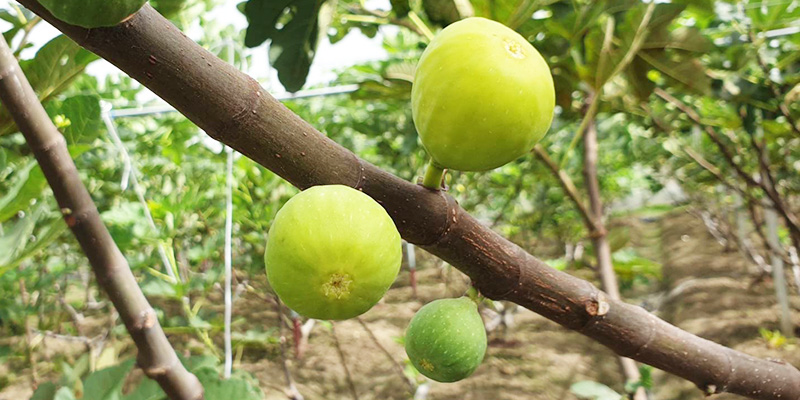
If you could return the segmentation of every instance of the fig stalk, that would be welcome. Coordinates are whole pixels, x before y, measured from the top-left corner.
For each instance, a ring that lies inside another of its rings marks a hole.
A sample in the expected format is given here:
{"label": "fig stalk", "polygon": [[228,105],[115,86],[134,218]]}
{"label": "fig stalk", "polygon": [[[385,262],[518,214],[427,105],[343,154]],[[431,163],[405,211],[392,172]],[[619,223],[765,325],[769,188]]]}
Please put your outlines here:
{"label": "fig stalk", "polygon": [[433,160],[431,160],[426,169],[425,175],[423,179],[422,185],[427,188],[433,190],[440,190],[442,187],[442,181],[446,170],[442,168],[437,166]]}

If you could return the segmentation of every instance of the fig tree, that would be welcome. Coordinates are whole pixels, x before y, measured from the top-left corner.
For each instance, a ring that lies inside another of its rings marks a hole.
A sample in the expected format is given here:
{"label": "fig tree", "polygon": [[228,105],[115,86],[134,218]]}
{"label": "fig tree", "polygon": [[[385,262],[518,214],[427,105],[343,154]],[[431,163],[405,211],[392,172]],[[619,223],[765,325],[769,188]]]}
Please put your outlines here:
{"label": "fig tree", "polygon": [[382,206],[366,194],[345,185],[314,186],[291,198],[278,212],[269,231],[265,255],[266,270],[268,281],[281,300],[289,307],[301,315],[316,319],[339,320],[351,318],[366,312],[382,298],[398,274],[402,257],[400,236],[392,220]]}
{"label": "fig tree", "polygon": [[94,28],[108,26],[113,26],[121,22],[131,15],[137,12],[148,0],[38,0],[42,5],[57,18],[70,24],[80,26],[86,28]]}
{"label": "fig tree", "polygon": [[555,99],[553,80],[548,65],[536,49],[523,37],[511,29],[497,22],[477,17],[457,21],[443,29],[430,43],[419,60],[412,89],[412,115],[422,143],[432,159],[434,168],[468,171],[485,171],[501,166],[525,154],[544,136],[552,121]]}
{"label": "fig tree", "polygon": [[441,382],[454,382],[470,376],[483,360],[487,345],[485,329],[475,302],[466,297],[455,299],[440,299],[427,304],[420,309],[412,319],[406,331],[405,348],[409,359],[419,372],[431,379]]}

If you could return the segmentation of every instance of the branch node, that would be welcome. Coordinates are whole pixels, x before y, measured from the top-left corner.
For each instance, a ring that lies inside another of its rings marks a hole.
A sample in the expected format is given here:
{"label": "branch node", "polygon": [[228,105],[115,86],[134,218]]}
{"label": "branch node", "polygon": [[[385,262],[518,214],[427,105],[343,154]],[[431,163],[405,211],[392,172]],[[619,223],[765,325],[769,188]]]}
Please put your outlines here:
{"label": "branch node", "polygon": [[433,241],[429,243],[417,244],[421,246],[432,246],[438,243],[447,235],[458,222],[458,211],[459,207],[457,201],[451,196],[446,195],[444,191],[439,191],[438,195],[445,199],[447,205],[446,214],[446,218],[444,226],[441,231]]}
{"label": "branch node", "polygon": [[54,139],[46,142],[40,145],[37,143],[29,143],[29,147],[34,151],[40,151],[45,153],[49,153],[54,150],[67,147],[66,138],[54,127],[51,128],[56,130],[57,132]]}
{"label": "branch node", "polygon": [[648,312],[647,312],[649,324],[649,332],[647,340],[642,345],[637,348],[633,354],[633,357],[638,357],[642,350],[647,348],[654,339],[655,339],[656,333],[657,318]]}
{"label": "branch node", "polygon": [[10,77],[12,77],[16,75],[17,69],[15,66],[11,65],[6,68],[0,70],[0,80],[4,80]]}
{"label": "branch node", "polygon": [[134,325],[135,330],[144,330],[152,328],[156,324],[157,320],[157,316],[153,308],[148,308],[142,311]]}
{"label": "branch node", "polygon": [[256,108],[258,104],[262,99],[262,93],[263,87],[254,79],[248,76],[247,79],[253,89],[247,92],[254,95],[244,101],[246,104],[243,108],[239,110],[218,128],[214,129],[215,132],[206,131],[209,135],[218,140],[224,135],[227,137],[237,137],[241,131],[241,130],[234,128],[240,125],[250,116],[257,114]]}
{"label": "branch node", "polygon": [[596,297],[585,302],[585,308],[588,314],[592,317],[605,316],[610,310],[610,304],[607,300],[606,296],[602,291],[598,291]]}
{"label": "branch node", "polygon": [[160,377],[165,376],[169,370],[173,367],[174,363],[171,365],[161,365],[150,367],[144,367],[140,365],[145,375],[152,379],[156,380]]}
{"label": "branch node", "polygon": [[[366,182],[366,177],[365,170],[364,161],[360,158],[354,153],[352,153],[353,157],[355,158],[358,170],[358,179],[354,187],[356,190],[363,191],[363,187]],[[306,154],[300,153],[304,156]]]}

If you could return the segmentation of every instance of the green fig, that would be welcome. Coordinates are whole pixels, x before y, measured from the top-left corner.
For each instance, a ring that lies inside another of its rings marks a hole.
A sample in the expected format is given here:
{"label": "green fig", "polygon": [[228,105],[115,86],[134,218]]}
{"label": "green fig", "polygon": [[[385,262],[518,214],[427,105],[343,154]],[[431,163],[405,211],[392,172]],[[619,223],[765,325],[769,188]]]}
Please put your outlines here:
{"label": "green fig", "polygon": [[402,259],[400,234],[385,209],[368,195],[345,185],[314,186],[291,198],[278,212],[269,232],[265,255],[266,270],[269,283],[282,301],[299,314],[313,319],[340,320],[355,317],[369,310],[380,300],[397,277]]}
{"label": "green fig", "polygon": [[419,372],[431,379],[441,382],[453,382],[464,379],[471,375],[482,362],[487,346],[487,340],[484,326],[475,302],[466,297],[455,299],[440,299],[427,304],[420,309],[412,319],[406,331],[405,348],[409,359]]}
{"label": "green fig", "polygon": [[42,5],[57,18],[70,24],[88,28],[104,27],[117,25],[131,15],[137,12],[148,0],[38,0]]}
{"label": "green fig", "polygon": [[552,75],[545,60],[527,40],[511,29],[497,22],[474,16],[449,25],[434,38],[424,52],[418,64],[412,89],[412,115],[423,145],[431,157],[435,167],[466,171],[484,171],[499,167],[527,153],[544,136],[552,121],[555,103],[555,93]]}

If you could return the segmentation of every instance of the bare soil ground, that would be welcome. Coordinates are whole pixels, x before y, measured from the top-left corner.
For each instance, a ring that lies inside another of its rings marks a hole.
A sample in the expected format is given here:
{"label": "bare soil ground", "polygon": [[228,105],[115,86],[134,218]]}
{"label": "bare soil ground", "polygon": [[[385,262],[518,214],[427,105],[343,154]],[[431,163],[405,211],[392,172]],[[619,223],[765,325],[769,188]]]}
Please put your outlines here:
{"label": "bare soil ground", "polygon": [[[739,252],[726,252],[706,231],[702,221],[686,213],[678,212],[651,221],[629,220],[634,245],[640,253],[663,263],[664,281],[660,284],[624,293],[632,303],[646,305],[661,317],[686,330],[711,340],[760,357],[780,358],[800,367],[800,353],[795,345],[771,350],[759,333],[759,328],[778,329],[778,314],[773,285],[769,279],[753,283],[752,271]],[[339,341],[359,399],[409,399],[414,396],[396,364],[405,367],[405,353],[399,341],[409,320],[422,305],[437,298],[458,296],[465,291],[468,282],[457,270],[445,267],[428,254],[420,254],[418,297],[413,297],[406,269],[384,299],[360,318],[392,357],[391,361],[357,320],[336,322],[333,330],[319,323],[314,328],[302,358],[297,359],[290,350],[288,368],[301,394],[308,400],[353,398],[336,345]],[[568,388],[573,382],[594,379],[622,392],[623,385],[616,358],[609,350],[581,335],[567,330],[521,307],[514,315],[514,325],[492,331],[489,336],[490,345],[484,362],[472,377],[456,384],[431,383],[427,398],[432,400],[479,399],[506,400],[575,400]],[[245,348],[236,367],[253,373],[268,400],[286,399],[286,382],[281,354],[276,344]],[[279,325],[276,307],[257,295],[246,293],[236,302],[234,318],[243,319],[235,329],[243,331],[251,329],[264,331]],[[687,381],[656,371],[654,375],[654,400],[689,400],[706,398]],[[0,400],[28,399],[31,392],[30,378],[20,370],[14,383],[0,390]],[[192,336],[177,335],[170,337],[183,350],[201,346]],[[795,288],[791,288],[794,316],[800,315],[800,299]],[[86,348],[74,346],[52,350],[79,355]],[[738,399],[742,397],[724,394],[712,398],[721,400]],[[121,344],[122,353],[133,351],[129,344]],[[215,293],[209,301],[213,304],[221,304]],[[0,365],[0,377],[10,368]],[[58,379],[44,371],[44,379]],[[287,339],[291,341],[291,331],[284,330]]]}

